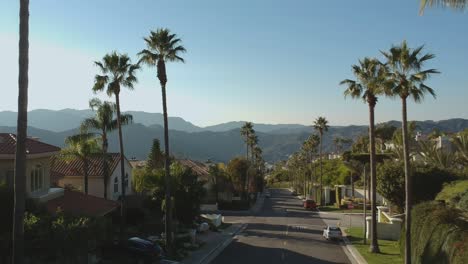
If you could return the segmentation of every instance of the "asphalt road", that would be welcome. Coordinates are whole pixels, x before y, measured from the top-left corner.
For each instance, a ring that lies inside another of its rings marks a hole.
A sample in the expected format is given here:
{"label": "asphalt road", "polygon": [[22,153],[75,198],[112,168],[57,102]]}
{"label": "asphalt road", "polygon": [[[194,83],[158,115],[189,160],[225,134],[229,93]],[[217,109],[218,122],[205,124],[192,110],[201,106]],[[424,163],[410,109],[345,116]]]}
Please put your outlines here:
{"label": "asphalt road", "polygon": [[247,228],[235,237],[234,241],[219,254],[211,263],[216,264],[226,264],[233,263],[246,264],[253,263],[258,264],[262,263],[275,264],[336,263],[351,263],[345,253],[343,248],[339,243],[325,240],[322,236],[322,231],[325,224],[318,214],[313,212],[304,210],[301,205],[301,201],[295,197],[286,189],[271,189],[271,198],[266,198],[262,210],[256,216],[238,215],[226,216],[229,221],[248,223]]}

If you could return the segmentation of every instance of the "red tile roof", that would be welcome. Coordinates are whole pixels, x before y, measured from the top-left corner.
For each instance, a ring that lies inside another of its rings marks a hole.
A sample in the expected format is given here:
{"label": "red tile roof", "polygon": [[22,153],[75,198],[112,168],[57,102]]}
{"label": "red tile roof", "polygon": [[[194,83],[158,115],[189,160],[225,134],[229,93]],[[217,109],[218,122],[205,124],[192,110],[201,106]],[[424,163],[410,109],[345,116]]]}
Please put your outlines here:
{"label": "red tile roof", "polygon": [[[31,138],[27,138],[26,142],[26,146],[27,154],[34,154],[51,153],[60,151],[60,148]],[[17,143],[16,135],[7,133],[0,133],[0,154],[13,155],[16,151],[16,141]]]}
{"label": "red tile roof", "polygon": [[205,178],[209,176],[209,166],[204,163],[196,161],[186,159],[184,160],[177,160],[180,164],[184,166],[193,169],[191,170],[197,174],[197,175],[203,177],[201,178]]}
{"label": "red tile roof", "polygon": [[103,216],[111,212],[119,207],[119,203],[111,200],[107,200],[102,198],[90,195],[87,195],[81,192],[73,191],[69,190],[65,190],[63,196],[50,200],[46,202],[46,206],[47,210],[51,213],[55,213],[58,209],[62,210],[67,213],[78,216],[91,216],[89,217]]}
{"label": "red tile roof", "polygon": [[[51,176],[56,179],[65,176],[83,176],[83,172],[84,166],[82,160],[78,159],[65,160],[57,158],[53,158],[51,164]],[[104,168],[103,156],[98,156],[96,157],[92,157],[88,159],[88,170],[89,176],[103,176]],[[120,153],[109,153],[110,159],[108,164],[110,175],[114,171],[118,164],[120,160]]]}

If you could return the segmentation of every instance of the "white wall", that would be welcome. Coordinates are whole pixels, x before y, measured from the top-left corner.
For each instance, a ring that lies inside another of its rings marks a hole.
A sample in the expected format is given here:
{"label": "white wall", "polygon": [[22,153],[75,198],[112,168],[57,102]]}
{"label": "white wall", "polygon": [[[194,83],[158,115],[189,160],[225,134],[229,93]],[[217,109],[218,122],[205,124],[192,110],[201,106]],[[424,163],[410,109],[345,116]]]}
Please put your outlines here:
{"label": "white wall", "polygon": [[[121,175],[120,171],[121,171],[120,165],[121,166],[120,162],[119,162],[116,167],[109,180],[108,187],[108,195],[109,199],[116,200],[118,199],[118,197],[121,193],[121,181],[120,177]],[[132,181],[133,174],[132,173],[132,168],[130,164],[126,159],[124,162],[125,170],[125,172],[128,173],[129,177],[128,181],[128,185],[125,191],[126,195],[131,194],[133,194]],[[118,181],[118,193],[114,193],[114,181],[117,177]]]}

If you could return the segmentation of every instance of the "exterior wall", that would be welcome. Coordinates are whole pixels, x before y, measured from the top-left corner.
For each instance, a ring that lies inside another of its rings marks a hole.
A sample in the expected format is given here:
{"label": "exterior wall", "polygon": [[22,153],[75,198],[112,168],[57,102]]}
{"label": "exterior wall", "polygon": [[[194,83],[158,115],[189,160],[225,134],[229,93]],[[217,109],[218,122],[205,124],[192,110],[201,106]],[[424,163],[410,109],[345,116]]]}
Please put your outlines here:
{"label": "exterior wall", "polygon": [[[120,161],[117,166],[111,175],[107,187],[108,199],[113,200],[117,200],[121,193],[120,170]],[[90,176],[88,180],[88,194],[91,195],[103,198],[104,196],[104,182],[103,177],[94,176]],[[64,187],[67,185],[71,185],[75,188],[81,191],[84,191],[84,176],[66,176],[60,179],[58,183],[60,187]],[[133,194],[132,181],[132,168],[129,162],[127,160],[125,163],[125,172],[129,174],[128,185],[126,189],[126,195]],[[114,193],[114,181],[117,177],[118,181],[118,193]]]}
{"label": "exterior wall", "polygon": [[[13,186],[13,175],[11,175],[11,172],[14,171],[14,164],[13,160],[0,160],[0,183],[2,183],[4,182],[11,186]],[[9,178],[7,181],[7,177],[9,176]],[[10,176],[8,175],[9,173],[10,175]],[[9,172],[10,170],[10,174]]]}
{"label": "exterior wall", "polygon": [[[94,177],[94,176],[88,178],[88,194],[91,195],[103,198],[104,196],[104,185],[102,177]],[[84,192],[84,176],[66,176],[58,181],[58,185],[63,188],[67,186],[67,185],[71,185],[78,190]]]}
{"label": "exterior wall", "polygon": [[[108,191],[107,189],[109,199],[116,200],[117,200],[119,196],[121,193],[121,182],[120,175],[121,177],[120,168],[120,162],[119,162],[116,168],[110,177],[109,180],[108,187]],[[132,168],[129,162],[125,160],[125,172],[129,174],[128,186],[125,191],[126,195],[134,194],[134,192],[132,186]],[[118,193],[114,193],[114,182],[117,177],[118,181]]]}
{"label": "exterior wall", "polygon": [[[378,239],[390,240],[394,241],[398,241],[399,239],[402,226],[402,220],[398,221],[394,220],[396,221],[391,221],[391,223],[382,223],[378,222],[377,225],[377,235]],[[370,230],[371,222],[372,217],[367,217],[366,220],[367,230]],[[370,236],[370,232],[369,233],[368,231],[366,235],[368,239]]]}
{"label": "exterior wall", "polygon": [[[35,191],[34,193],[45,193],[49,191],[50,185],[50,157],[42,157],[44,158],[27,159],[26,166],[26,191],[28,195],[31,194],[31,171],[38,166],[41,166],[43,170],[43,177],[42,188]],[[8,173],[14,171],[14,160],[10,159],[6,160],[0,160],[0,179],[2,180],[6,177]],[[10,184],[13,184],[13,175],[11,175]]]}

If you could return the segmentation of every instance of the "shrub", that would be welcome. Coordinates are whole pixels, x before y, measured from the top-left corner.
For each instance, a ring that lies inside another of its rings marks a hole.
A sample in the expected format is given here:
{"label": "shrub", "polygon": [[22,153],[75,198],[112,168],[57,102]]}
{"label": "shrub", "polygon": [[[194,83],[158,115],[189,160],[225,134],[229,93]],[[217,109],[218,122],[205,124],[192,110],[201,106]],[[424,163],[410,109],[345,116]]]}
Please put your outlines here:
{"label": "shrub", "polygon": [[[463,263],[468,257],[468,225],[467,221],[463,219],[461,211],[452,207],[448,207],[436,202],[425,202],[414,207],[412,213],[413,220],[412,231],[412,250],[411,254],[412,262],[417,264],[422,263],[449,263],[454,264]],[[404,253],[404,231],[402,231],[400,240],[401,252]]]}

